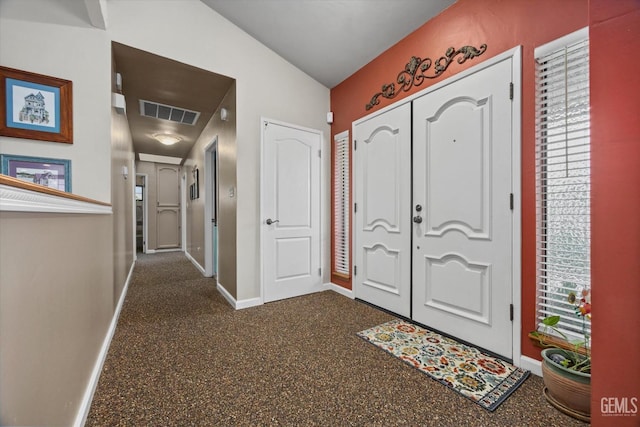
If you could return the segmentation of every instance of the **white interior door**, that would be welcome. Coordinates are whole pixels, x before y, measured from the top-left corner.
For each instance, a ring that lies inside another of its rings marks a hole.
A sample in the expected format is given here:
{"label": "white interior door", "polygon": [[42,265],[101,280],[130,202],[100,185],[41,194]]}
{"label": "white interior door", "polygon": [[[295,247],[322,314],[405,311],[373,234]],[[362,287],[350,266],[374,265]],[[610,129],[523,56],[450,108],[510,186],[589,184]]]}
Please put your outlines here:
{"label": "white interior door", "polygon": [[263,121],[263,181],[262,194],[263,280],[264,302],[297,296],[322,290],[320,244],[320,188],[321,132],[299,128],[293,126]]}
{"label": "white interior door", "polygon": [[156,164],[157,192],[156,241],[157,249],[179,248],[181,246],[180,197],[180,168],[177,166],[161,164]]}
{"label": "white interior door", "polygon": [[512,175],[512,143],[511,139],[512,103],[509,97],[509,85],[511,81],[512,59],[497,63],[414,100],[413,131],[413,215],[421,218],[421,222],[414,222],[413,257],[413,320],[507,357],[512,357],[512,323],[510,317],[512,298],[512,254],[513,212],[510,206]]}
{"label": "white interior door", "polygon": [[354,253],[355,266],[354,277],[355,297],[406,317],[410,317],[411,278],[411,105],[407,103],[356,125],[354,131],[355,149],[355,199],[354,228],[355,232]]}

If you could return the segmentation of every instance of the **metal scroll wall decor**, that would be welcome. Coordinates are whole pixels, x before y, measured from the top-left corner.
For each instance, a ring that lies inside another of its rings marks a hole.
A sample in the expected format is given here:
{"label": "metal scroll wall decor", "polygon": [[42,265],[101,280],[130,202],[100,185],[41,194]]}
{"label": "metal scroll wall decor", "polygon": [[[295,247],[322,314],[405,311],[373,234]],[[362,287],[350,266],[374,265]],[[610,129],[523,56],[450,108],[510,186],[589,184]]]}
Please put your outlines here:
{"label": "metal scroll wall decor", "polygon": [[[483,44],[478,48],[471,46],[464,46],[457,50],[452,47],[448,48],[445,55],[434,61],[429,58],[422,59],[413,55],[404,68],[397,76],[397,83],[401,86],[397,92],[395,83],[383,84],[380,92],[376,93],[365,107],[367,111],[379,104],[381,96],[388,99],[392,99],[402,91],[406,92],[413,87],[417,87],[421,85],[425,79],[433,79],[438,77],[446,70],[456,57],[459,64],[462,64],[468,60],[480,56],[487,50],[487,44]],[[433,74],[426,74],[433,67]]]}

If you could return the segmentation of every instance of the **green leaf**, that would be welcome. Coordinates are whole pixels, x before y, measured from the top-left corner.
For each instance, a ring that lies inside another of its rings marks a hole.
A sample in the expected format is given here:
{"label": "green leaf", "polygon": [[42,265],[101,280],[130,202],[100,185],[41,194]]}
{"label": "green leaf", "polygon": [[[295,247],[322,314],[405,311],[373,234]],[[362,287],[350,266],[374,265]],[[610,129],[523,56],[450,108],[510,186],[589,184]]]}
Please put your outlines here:
{"label": "green leaf", "polygon": [[552,327],[559,323],[560,319],[560,316],[558,315],[554,315],[556,316],[549,316],[542,320],[542,322],[544,325]]}

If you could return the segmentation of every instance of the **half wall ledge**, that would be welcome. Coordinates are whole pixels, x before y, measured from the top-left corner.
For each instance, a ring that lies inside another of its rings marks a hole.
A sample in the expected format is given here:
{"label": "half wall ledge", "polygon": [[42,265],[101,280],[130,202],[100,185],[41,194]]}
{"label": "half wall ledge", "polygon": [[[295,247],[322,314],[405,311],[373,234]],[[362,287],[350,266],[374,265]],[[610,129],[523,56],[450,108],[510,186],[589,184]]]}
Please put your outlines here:
{"label": "half wall ledge", "polygon": [[0,174],[0,211],[29,212],[64,213],[105,214],[112,214],[112,208],[111,204],[94,200],[73,194],[30,183],[5,175]]}

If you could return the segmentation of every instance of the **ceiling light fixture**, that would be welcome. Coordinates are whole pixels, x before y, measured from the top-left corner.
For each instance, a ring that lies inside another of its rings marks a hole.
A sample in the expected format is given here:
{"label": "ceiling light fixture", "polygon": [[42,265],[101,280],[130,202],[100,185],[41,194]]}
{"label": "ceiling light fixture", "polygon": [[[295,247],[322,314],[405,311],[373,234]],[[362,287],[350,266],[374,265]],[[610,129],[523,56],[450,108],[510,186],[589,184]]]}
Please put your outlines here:
{"label": "ceiling light fixture", "polygon": [[183,139],[176,135],[167,133],[156,133],[158,134],[153,134],[153,136],[156,140],[165,145],[169,146],[177,143]]}

